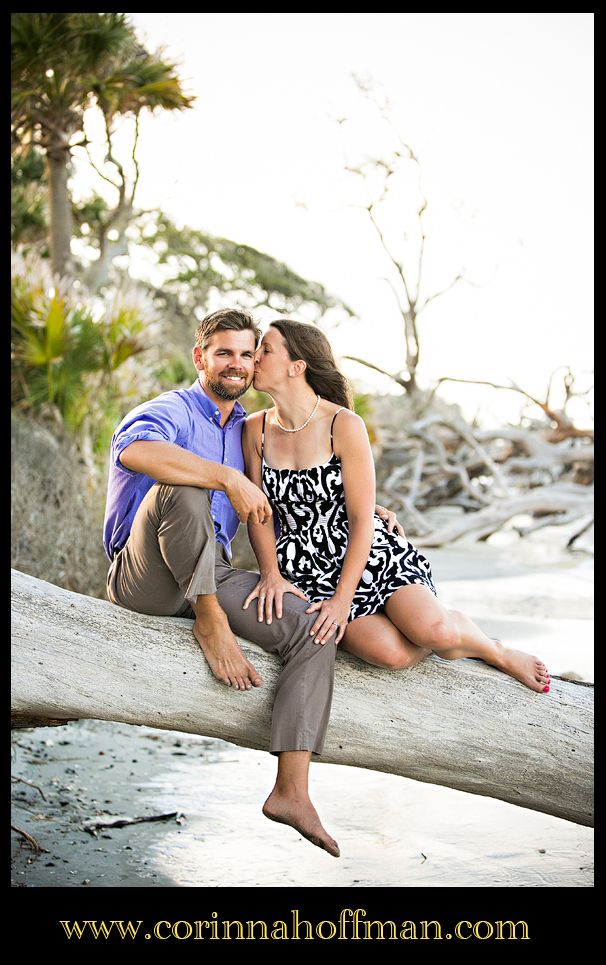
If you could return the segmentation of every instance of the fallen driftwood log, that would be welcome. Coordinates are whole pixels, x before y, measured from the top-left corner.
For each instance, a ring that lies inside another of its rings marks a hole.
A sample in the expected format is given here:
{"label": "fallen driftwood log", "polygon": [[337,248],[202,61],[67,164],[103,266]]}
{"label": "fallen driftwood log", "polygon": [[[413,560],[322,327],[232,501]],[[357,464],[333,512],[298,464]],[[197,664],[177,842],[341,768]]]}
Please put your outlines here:
{"label": "fallen driftwood log", "polygon": [[[480,661],[445,661],[433,655],[412,670],[392,671],[374,668],[341,651],[338,655],[332,713],[322,761],[374,769],[495,798],[585,825],[592,825],[592,768],[593,686],[552,677],[550,695],[537,694]],[[191,632],[192,620],[139,615],[13,571],[12,590],[13,628],[12,725],[35,726],[50,722],[94,718],[199,734],[262,750],[268,747],[273,691],[280,667],[278,659],[245,640],[238,641],[265,681],[262,688],[236,693],[214,679]]]}
{"label": "fallen driftwood log", "polygon": [[[521,515],[531,515],[530,525],[513,526],[522,537],[540,527],[566,525],[579,520],[579,536],[587,527],[587,518],[593,516],[593,434],[591,430],[575,430],[571,423],[550,410],[556,428],[553,432],[544,426],[483,429],[468,425],[460,417],[438,412],[402,425],[392,424],[385,430],[377,470],[378,499],[387,507],[402,509],[407,532],[425,541],[427,546],[439,546],[465,536],[467,542],[481,540],[507,526],[512,518]],[[460,507],[464,513],[456,523],[443,527],[432,519],[431,510],[446,507]]]}
{"label": "fallen driftwood log", "polygon": [[[542,525],[556,525],[558,521],[552,514],[559,513],[565,514],[565,519],[558,520],[561,524],[588,517],[593,519],[593,496],[591,492],[585,493],[581,496],[569,490],[563,483],[549,487],[540,487],[513,499],[496,501],[491,505],[470,514],[428,534],[419,538],[419,546],[436,547],[451,543],[463,537],[481,539],[493,534],[506,522],[516,516],[535,513],[547,514],[548,519],[540,521]],[[538,528],[537,524],[532,524],[526,531]]]}

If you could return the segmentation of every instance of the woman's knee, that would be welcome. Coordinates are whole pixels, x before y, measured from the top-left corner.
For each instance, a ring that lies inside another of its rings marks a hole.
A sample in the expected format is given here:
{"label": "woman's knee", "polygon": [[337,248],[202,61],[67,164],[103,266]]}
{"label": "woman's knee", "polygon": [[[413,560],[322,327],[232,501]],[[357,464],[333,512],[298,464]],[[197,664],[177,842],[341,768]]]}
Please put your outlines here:
{"label": "woman's knee", "polygon": [[453,649],[459,646],[461,641],[461,636],[457,621],[457,611],[449,610],[446,615],[433,622],[428,629],[427,638],[425,642],[427,646],[436,651]]}
{"label": "woman's knee", "polygon": [[431,653],[431,650],[425,648],[415,647],[417,652],[410,650],[403,650],[386,655],[380,666],[386,669],[395,670],[409,669],[415,666]]}
{"label": "woman's knee", "polygon": [[384,614],[377,614],[359,618],[350,623],[345,633],[341,647],[365,662],[382,669],[399,670],[412,667],[429,654],[431,650],[416,646],[407,639]]}

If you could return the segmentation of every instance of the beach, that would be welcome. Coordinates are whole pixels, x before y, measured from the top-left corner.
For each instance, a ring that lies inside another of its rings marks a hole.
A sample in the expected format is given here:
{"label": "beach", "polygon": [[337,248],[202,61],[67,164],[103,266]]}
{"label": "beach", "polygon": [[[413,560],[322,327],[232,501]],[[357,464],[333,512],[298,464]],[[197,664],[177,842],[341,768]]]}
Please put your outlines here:
{"label": "beach", "polygon": [[[56,727],[13,731],[13,824],[33,837],[43,850],[35,852],[21,834],[12,832],[12,884],[16,887],[474,887],[591,887],[593,883],[593,829],[489,798],[359,768],[317,763],[312,764],[310,792],[328,831],[338,840],[342,855],[338,861],[311,845],[292,829],[265,820],[260,809],[274,782],[275,760],[266,753],[192,735],[91,719]],[[565,533],[554,528],[520,539],[508,532],[483,543],[428,551],[440,599],[473,617],[487,633],[542,658],[553,675],[593,682],[593,559],[589,553],[564,551]],[[159,820],[108,827],[113,821],[163,815]]]}

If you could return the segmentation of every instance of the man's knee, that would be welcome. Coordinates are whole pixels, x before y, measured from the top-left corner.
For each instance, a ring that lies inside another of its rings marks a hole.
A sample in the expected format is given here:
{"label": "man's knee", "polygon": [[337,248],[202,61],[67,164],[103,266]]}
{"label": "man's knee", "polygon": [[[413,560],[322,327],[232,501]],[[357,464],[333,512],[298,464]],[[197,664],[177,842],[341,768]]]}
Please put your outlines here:
{"label": "man's knee", "polygon": [[301,600],[304,610],[297,615],[296,628],[281,653],[283,659],[291,659],[295,655],[304,654],[307,659],[333,666],[336,658],[337,647],[334,641],[334,636],[322,644],[314,642],[314,636],[310,631],[317,616],[317,612],[310,614],[303,612],[308,604]]}
{"label": "man's knee", "polygon": [[192,486],[184,486],[164,484],[157,484],[158,488],[158,498],[164,503],[181,507],[189,511],[192,515],[200,512],[201,507],[210,509],[210,495],[209,490]]}

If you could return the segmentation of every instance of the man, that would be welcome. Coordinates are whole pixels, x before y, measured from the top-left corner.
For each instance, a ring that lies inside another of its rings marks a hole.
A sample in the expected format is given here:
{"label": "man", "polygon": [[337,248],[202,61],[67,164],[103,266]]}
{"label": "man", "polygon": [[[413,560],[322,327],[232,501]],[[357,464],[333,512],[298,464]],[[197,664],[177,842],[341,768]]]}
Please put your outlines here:
{"label": "man", "polygon": [[112,438],[104,537],[105,548],[111,563],[106,584],[109,600],[128,609],[149,614],[194,617],[193,633],[216,679],[239,691],[262,685],[261,677],[239,648],[234,632],[279,655],[283,662],[273,705],[270,752],[279,757],[276,783],[262,810],[270,819],[291,825],[313,843],[339,857],[338,844],[325,831],[307,792],[310,755],[321,753],[330,714],[336,646],[315,644],[308,633],[317,615],[304,613],[309,603],[295,591],[283,597],[281,618],[270,623],[258,621],[254,608],[243,610],[243,603],[258,581],[258,574],[231,567],[231,544],[240,522],[268,522],[273,517],[266,496],[245,476],[241,440],[245,412],[238,400],[253,381],[255,352],[260,332],[248,311],[226,309],[209,314],[197,327],[192,357],[199,376],[189,388],[170,391],[136,407],[121,421]]}

